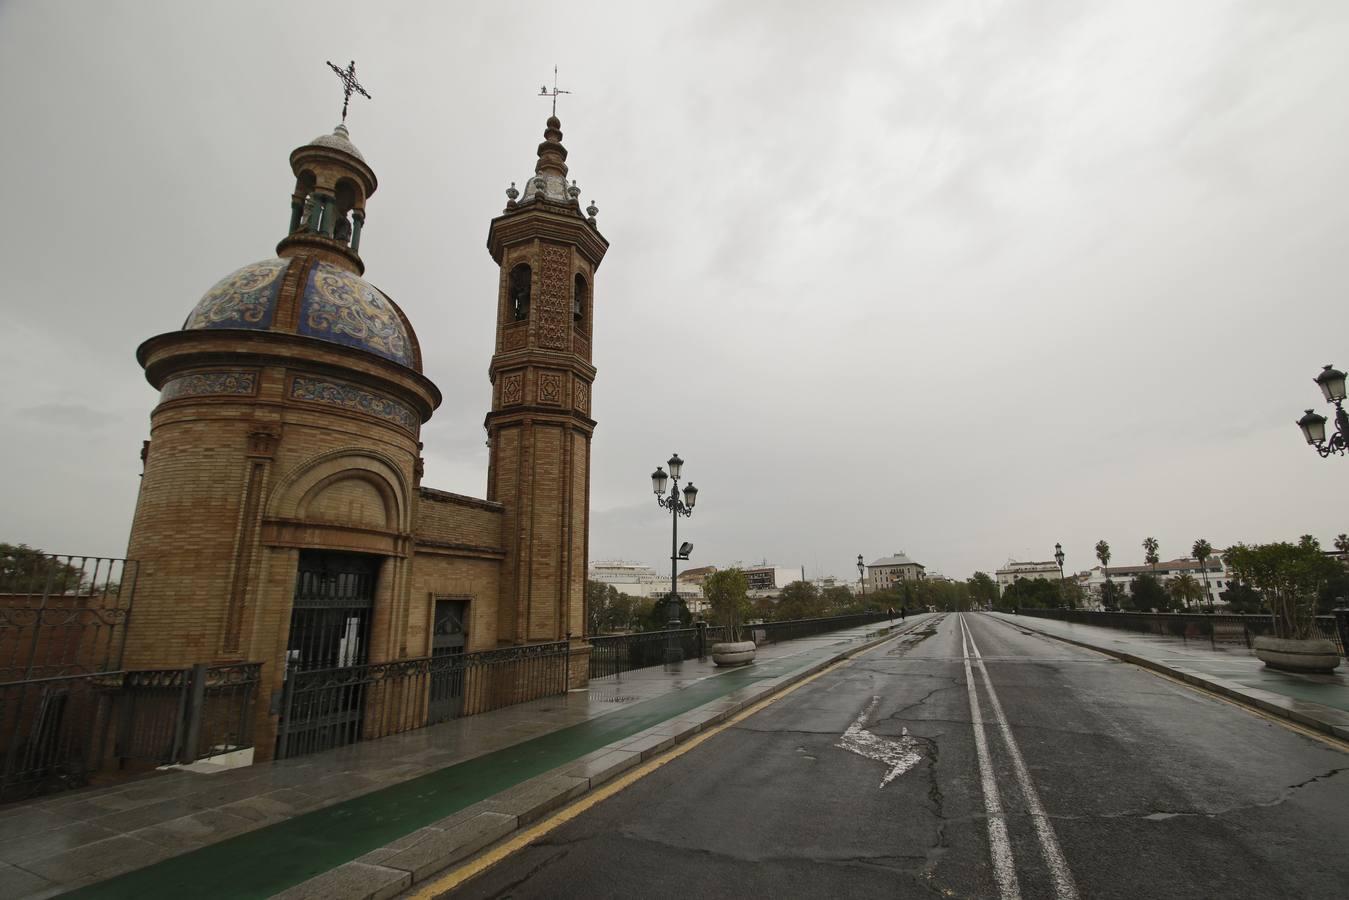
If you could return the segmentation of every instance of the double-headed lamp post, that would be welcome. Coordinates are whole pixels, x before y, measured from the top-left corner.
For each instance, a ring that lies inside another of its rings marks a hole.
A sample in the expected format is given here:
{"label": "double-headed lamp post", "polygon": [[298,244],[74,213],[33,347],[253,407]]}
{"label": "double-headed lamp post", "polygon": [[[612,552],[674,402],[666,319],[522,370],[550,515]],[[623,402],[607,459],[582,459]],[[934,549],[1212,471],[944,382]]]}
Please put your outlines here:
{"label": "double-headed lamp post", "polygon": [[[669,510],[672,516],[671,590],[668,608],[671,629],[678,628],[681,624],[679,613],[680,606],[677,589],[677,562],[679,558],[687,559],[692,547],[686,544],[687,549],[682,554],[678,539],[678,521],[681,516],[691,516],[697,498],[698,490],[691,482],[684,487],[682,501],[680,497],[679,483],[683,462],[676,452],[667,462],[669,473],[659,466],[651,476],[653,490],[661,507]],[[665,491],[669,484],[668,497]]]}
{"label": "double-headed lamp post", "polygon": [[857,566],[859,573],[859,583],[862,597],[865,597],[865,567],[863,555],[859,554],[857,558]]}
{"label": "double-headed lamp post", "polygon": [[1349,451],[1349,418],[1342,405],[1346,397],[1346,374],[1336,369],[1331,365],[1326,365],[1321,373],[1314,379],[1320,388],[1326,401],[1334,405],[1336,430],[1327,441],[1326,434],[1327,418],[1308,408],[1297,423],[1302,430],[1305,440],[1324,458],[1334,453],[1342,455]]}
{"label": "double-headed lamp post", "polygon": [[1054,556],[1060,573],[1060,596],[1061,604],[1065,603],[1064,592],[1064,580],[1063,567],[1065,556],[1060,543],[1056,543]]}

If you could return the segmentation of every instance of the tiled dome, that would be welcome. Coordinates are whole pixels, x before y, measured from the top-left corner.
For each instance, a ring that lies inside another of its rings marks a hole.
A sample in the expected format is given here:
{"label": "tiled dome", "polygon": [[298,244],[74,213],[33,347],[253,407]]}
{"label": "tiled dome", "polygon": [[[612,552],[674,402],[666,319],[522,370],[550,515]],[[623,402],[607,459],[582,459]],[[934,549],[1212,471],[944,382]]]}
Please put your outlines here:
{"label": "tiled dome", "polygon": [[[369,352],[420,371],[420,360],[414,333],[402,312],[386,295],[358,276],[326,261],[316,260],[310,268],[298,302],[295,333]],[[291,330],[276,327],[276,323],[293,317],[278,317],[277,310],[287,298],[281,296],[287,270],[292,264],[304,266],[304,257],[268,259],[245,266],[220,281],[205,294],[184,323],[183,330],[212,329]]]}

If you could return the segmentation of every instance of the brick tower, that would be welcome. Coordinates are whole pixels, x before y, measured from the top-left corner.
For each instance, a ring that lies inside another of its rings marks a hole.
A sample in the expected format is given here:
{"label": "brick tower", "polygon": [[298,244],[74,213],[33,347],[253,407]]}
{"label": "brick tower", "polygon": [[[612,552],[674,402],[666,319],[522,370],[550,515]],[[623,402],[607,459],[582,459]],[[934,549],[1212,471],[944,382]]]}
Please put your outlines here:
{"label": "brick tower", "polygon": [[[596,227],[593,203],[582,213],[577,185],[566,180],[568,170],[559,119],[548,118],[534,174],[520,194],[512,183],[505,211],[490,223],[487,246],[500,271],[495,355],[491,359],[492,406],[485,423],[490,443],[488,499],[504,505],[503,542],[506,553],[502,571],[497,639],[505,644],[581,638],[585,631],[584,604],[588,549],[590,448],[595,422],[591,417],[595,369],[591,362],[594,275],[609,245]],[[584,647],[577,646],[575,656],[584,664]]]}

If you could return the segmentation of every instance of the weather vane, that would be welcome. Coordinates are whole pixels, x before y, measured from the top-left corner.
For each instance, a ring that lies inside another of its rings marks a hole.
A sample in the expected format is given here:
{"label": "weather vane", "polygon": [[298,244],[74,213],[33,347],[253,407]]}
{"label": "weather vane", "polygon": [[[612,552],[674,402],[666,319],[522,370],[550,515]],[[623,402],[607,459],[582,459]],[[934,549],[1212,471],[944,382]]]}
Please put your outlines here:
{"label": "weather vane", "polygon": [[558,69],[555,64],[554,71],[554,85],[551,91],[545,85],[541,86],[540,92],[539,96],[543,96],[550,97],[552,101],[552,115],[556,117],[556,99],[559,94],[569,94],[573,92],[566,90],[562,90],[557,87],[557,77]]}
{"label": "weather vane", "polygon": [[327,60],[327,65],[338,75],[344,86],[344,103],[342,113],[342,122],[345,123],[350,98],[355,91],[368,99],[372,99],[370,94],[366,90],[356,79],[355,72],[355,64],[353,59],[345,70]]}

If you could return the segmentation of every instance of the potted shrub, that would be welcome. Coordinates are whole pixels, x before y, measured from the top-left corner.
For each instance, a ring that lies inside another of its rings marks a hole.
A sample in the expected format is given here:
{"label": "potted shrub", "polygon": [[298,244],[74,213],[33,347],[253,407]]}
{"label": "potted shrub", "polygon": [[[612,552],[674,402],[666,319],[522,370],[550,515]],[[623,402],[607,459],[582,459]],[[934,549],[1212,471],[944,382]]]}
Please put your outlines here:
{"label": "potted shrub", "polygon": [[736,567],[714,573],[707,577],[703,584],[703,591],[712,612],[714,623],[725,627],[728,640],[712,644],[713,663],[718,666],[736,666],[750,664],[755,659],[756,646],[753,641],[741,640],[741,629],[751,607],[747,595],[747,581],[743,572]]}
{"label": "potted shrub", "polygon": [[1318,636],[1315,629],[1315,613],[1317,597],[1324,584],[1337,572],[1338,564],[1323,554],[1316,539],[1306,534],[1296,545],[1284,542],[1250,546],[1239,544],[1224,553],[1228,565],[1242,581],[1262,594],[1273,615],[1274,636],[1257,636],[1254,641],[1254,652],[1268,667],[1297,672],[1331,672],[1340,664],[1340,657],[1333,642]]}

